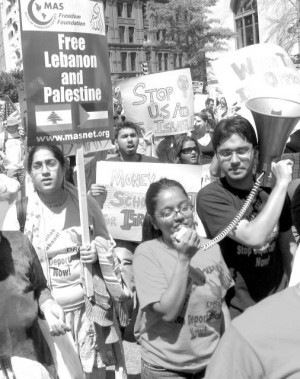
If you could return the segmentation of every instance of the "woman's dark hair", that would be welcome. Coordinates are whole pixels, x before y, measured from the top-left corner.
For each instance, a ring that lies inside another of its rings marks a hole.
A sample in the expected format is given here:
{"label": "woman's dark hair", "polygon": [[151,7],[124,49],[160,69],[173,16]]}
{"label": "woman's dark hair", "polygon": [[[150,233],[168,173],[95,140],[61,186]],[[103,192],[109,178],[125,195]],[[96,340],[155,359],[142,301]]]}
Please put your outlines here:
{"label": "woman's dark hair", "polygon": [[203,111],[194,114],[194,116],[197,116],[201,118],[204,122],[208,122],[209,120],[207,115],[207,111],[205,110],[201,110]]}
{"label": "woman's dark hair", "polygon": [[238,135],[244,140],[252,144],[254,148],[258,145],[256,134],[254,129],[250,122],[245,118],[239,115],[220,120],[217,125],[214,131],[212,141],[213,146],[215,153],[222,142],[230,138],[234,134]]}
{"label": "woman's dark hair", "polygon": [[159,143],[156,148],[156,153],[158,158],[161,163],[175,163],[176,157],[175,144],[176,146],[176,136],[172,135],[163,138]]}
{"label": "woman's dark hair", "polygon": [[[208,124],[210,125],[211,129],[214,129],[216,125],[216,122],[214,112],[210,109],[206,108],[202,110],[201,113],[204,112],[206,115]],[[211,120],[208,116],[209,113],[211,117]]]}
{"label": "woman's dark hair", "polygon": [[142,241],[146,241],[160,237],[162,234],[160,230],[154,228],[152,221],[155,217],[154,214],[156,210],[157,202],[157,198],[160,192],[164,190],[168,189],[172,187],[177,187],[188,197],[187,193],[182,184],[172,179],[163,178],[158,181],[151,183],[146,193],[145,201],[147,212],[144,219],[142,229]]}
{"label": "woman's dark hair", "polygon": [[37,151],[45,149],[49,150],[53,155],[59,162],[62,168],[65,168],[66,164],[66,163],[63,152],[62,151],[58,146],[50,144],[44,145],[37,145],[32,148],[28,154],[27,161],[27,170],[30,174],[32,170],[33,155],[37,152]]}
{"label": "woman's dark hair", "polygon": [[228,108],[227,102],[225,97],[223,95],[221,98],[220,96],[219,104],[223,98],[223,100],[224,100],[226,108]]}
{"label": "woman's dark hair", "polygon": [[177,141],[175,147],[175,154],[176,158],[180,159],[181,152],[185,143],[185,142],[189,141],[193,141],[198,149],[199,153],[199,158],[200,156],[200,147],[196,139],[190,136],[184,135],[182,135]]}

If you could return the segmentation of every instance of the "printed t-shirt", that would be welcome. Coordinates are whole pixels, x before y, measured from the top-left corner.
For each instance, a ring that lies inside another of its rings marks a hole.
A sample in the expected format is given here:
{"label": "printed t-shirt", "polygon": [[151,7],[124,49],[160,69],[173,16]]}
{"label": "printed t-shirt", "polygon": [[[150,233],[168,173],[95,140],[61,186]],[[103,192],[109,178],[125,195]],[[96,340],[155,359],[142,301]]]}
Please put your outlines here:
{"label": "printed t-shirt", "polygon": [[[290,229],[292,222],[288,202],[288,198],[285,203],[278,223],[269,237],[265,245],[260,248],[254,249],[241,244],[228,237],[224,238],[220,243],[221,250],[226,263],[232,274],[236,286],[228,292],[227,299],[229,305],[240,312],[271,294],[282,290],[287,285],[287,279],[284,273],[282,258],[278,244],[278,238],[279,232],[284,232]],[[197,198],[197,212],[202,222],[208,237],[213,238],[226,228],[236,216],[250,192],[236,189],[228,185],[225,177],[218,181],[210,184],[199,191]],[[269,196],[265,189],[260,189],[254,200],[246,212],[243,218],[249,221],[253,220],[258,214],[266,203]]]}
{"label": "printed t-shirt", "polygon": [[45,225],[45,236],[42,242],[48,258],[50,281],[52,293],[56,301],[67,311],[71,311],[80,307],[84,302],[84,293],[81,282],[80,247],[82,243],[81,235],[80,218],[78,208],[69,195],[67,199],[62,206],[54,208],[49,208],[43,204],[43,218]]}
{"label": "printed t-shirt", "polygon": [[176,264],[178,255],[177,251],[164,244],[160,238],[140,244],[137,248],[134,255],[134,276],[141,309],[143,313],[140,329],[142,352],[142,357],[147,363],[182,372],[197,372],[205,368],[220,338],[221,318],[221,304],[226,292],[233,284],[231,277],[217,245],[206,251],[200,251],[191,259],[191,266],[196,275],[197,279],[189,279],[186,292],[186,296],[183,307],[176,320],[170,322],[164,321],[158,313],[147,306],[160,300],[161,296],[165,292],[172,277]]}
{"label": "printed t-shirt", "polygon": [[231,326],[223,336],[219,345],[209,364],[205,379],[212,379],[219,378],[226,379],[246,379],[250,378],[261,379],[280,379],[284,378],[289,379],[296,379],[300,378],[300,325],[299,321],[300,317],[300,290],[299,285],[289,288],[265,299],[253,307],[251,307],[240,316],[234,319]]}

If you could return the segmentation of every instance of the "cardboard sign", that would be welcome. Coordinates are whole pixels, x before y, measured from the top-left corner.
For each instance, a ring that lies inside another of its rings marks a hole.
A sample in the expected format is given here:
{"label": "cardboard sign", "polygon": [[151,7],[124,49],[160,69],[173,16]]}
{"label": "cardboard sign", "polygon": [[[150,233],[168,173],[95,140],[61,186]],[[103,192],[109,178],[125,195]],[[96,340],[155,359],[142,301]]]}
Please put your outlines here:
{"label": "cardboard sign", "polygon": [[300,78],[294,65],[285,50],[278,46],[273,44],[256,44],[238,50],[234,52],[227,53],[220,59],[212,63],[212,65],[228,104],[232,104],[236,101],[242,104],[247,100],[251,98],[266,96],[294,100],[300,96]]}
{"label": "cardboard sign", "polygon": [[28,145],[35,145],[40,143],[49,142],[56,144],[79,144],[90,141],[111,139],[113,135],[112,98],[107,42],[105,35],[105,24],[103,10],[103,4],[95,1],[69,0],[63,0],[56,2],[29,0],[21,0],[20,5],[22,26],[21,31],[28,123]]}
{"label": "cardboard sign", "polygon": [[141,241],[142,233],[141,228],[146,210],[145,207],[145,195],[148,188],[151,183],[165,177],[179,181],[184,187],[188,193],[193,204],[195,204],[197,194],[199,190],[211,181],[209,170],[209,165],[200,166],[186,165],[176,165],[176,169],[173,164],[112,162],[103,161],[97,163],[97,183],[105,185],[107,190],[107,198],[104,204],[103,212],[109,231],[114,238],[132,241]]}
{"label": "cardboard sign", "polygon": [[122,103],[127,121],[131,121],[139,125],[144,134],[151,131],[157,136],[164,136],[185,133],[193,128],[193,89],[190,71],[189,69],[183,69],[179,70],[171,71],[142,76],[122,81],[119,85],[121,91]]}

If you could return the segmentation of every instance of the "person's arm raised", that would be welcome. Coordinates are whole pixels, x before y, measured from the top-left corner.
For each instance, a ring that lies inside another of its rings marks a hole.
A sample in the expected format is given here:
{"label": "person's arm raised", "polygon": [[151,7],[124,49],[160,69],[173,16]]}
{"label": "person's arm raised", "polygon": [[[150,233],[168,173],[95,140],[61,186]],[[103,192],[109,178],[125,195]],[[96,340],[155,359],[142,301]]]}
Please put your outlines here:
{"label": "person's arm raised", "polygon": [[174,321],[179,314],[183,306],[186,295],[186,292],[189,274],[190,262],[191,259],[200,247],[200,239],[195,230],[189,229],[179,241],[173,238],[173,244],[178,253],[178,259],[170,282],[168,287],[162,295],[160,301],[152,304],[153,310],[160,314],[164,321]]}
{"label": "person's arm raised", "polygon": [[229,233],[229,236],[236,241],[250,247],[259,247],[264,244],[277,223],[281,214],[286,196],[288,184],[289,184],[292,178],[292,160],[283,160],[277,163],[272,163],[272,171],[276,178],[276,183],[262,211],[257,216],[257,217],[250,221],[245,220],[241,220],[234,230]]}

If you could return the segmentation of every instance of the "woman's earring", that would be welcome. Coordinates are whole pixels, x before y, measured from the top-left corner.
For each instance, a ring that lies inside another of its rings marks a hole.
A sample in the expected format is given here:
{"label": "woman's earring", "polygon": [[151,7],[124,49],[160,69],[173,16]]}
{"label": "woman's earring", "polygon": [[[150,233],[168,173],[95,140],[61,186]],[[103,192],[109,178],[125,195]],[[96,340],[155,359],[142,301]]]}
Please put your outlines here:
{"label": "woman's earring", "polygon": [[65,193],[67,193],[66,184],[65,186],[66,180],[64,175],[62,183],[62,187]]}

